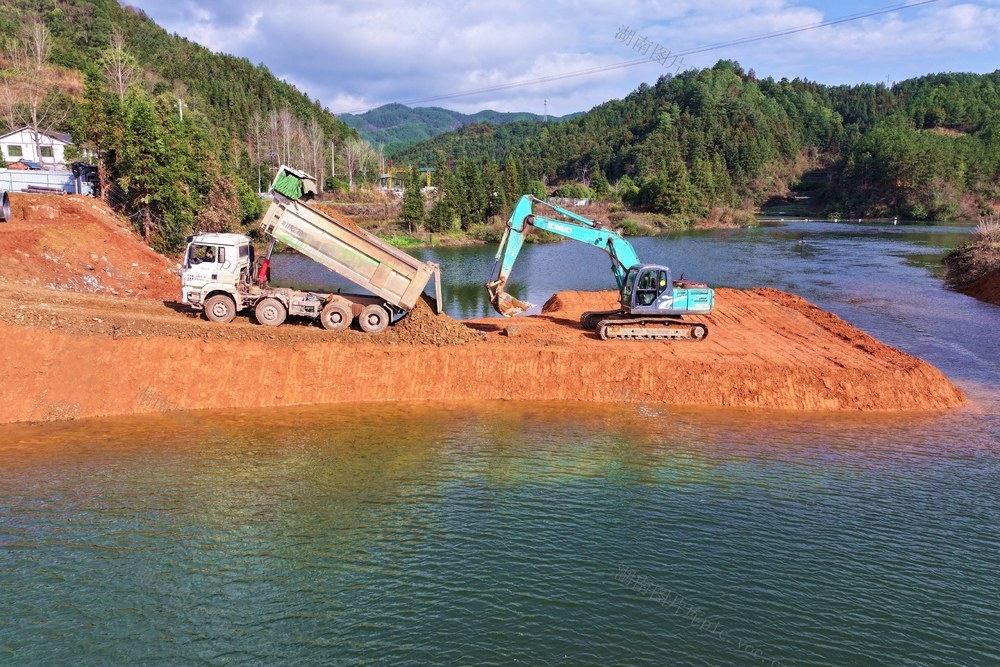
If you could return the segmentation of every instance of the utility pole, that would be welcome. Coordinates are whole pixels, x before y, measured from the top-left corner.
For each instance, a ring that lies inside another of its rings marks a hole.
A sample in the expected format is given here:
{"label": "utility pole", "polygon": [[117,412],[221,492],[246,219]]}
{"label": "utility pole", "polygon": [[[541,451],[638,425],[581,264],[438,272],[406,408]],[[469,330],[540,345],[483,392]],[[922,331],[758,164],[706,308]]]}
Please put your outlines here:
{"label": "utility pole", "polygon": [[331,178],[334,179],[336,178],[335,167],[335,145],[336,141],[334,138],[331,142]]}
{"label": "utility pole", "polygon": [[547,99],[544,99],[543,102],[544,106],[543,123],[547,123]]}
{"label": "utility pole", "polygon": [[183,122],[183,100],[178,96],[177,101],[178,99],[180,121]]}

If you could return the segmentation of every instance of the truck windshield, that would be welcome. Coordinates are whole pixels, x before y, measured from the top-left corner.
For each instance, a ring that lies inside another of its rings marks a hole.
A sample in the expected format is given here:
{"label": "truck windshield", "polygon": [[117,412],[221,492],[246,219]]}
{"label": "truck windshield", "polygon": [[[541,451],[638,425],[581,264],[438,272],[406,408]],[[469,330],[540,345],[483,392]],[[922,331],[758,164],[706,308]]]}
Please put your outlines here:
{"label": "truck windshield", "polygon": [[192,266],[204,263],[215,263],[220,259],[219,254],[220,249],[213,245],[195,244],[191,244],[189,248],[187,260],[188,266]]}

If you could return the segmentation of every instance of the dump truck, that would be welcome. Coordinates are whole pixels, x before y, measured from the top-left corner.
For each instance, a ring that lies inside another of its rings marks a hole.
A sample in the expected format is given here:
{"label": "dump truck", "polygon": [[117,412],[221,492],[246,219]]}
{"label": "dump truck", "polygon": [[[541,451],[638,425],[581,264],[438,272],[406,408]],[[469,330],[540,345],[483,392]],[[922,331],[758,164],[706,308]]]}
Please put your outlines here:
{"label": "dump truck", "polygon": [[[440,313],[441,295],[440,266],[420,261],[367,232],[345,217],[322,210],[306,201],[315,191],[315,180],[306,173],[282,165],[271,189],[272,202],[260,222],[260,228],[271,240],[267,255],[258,264],[251,239],[243,234],[215,233],[199,234],[189,237],[183,265],[182,302],[204,312],[208,320],[225,323],[232,321],[239,312],[252,311],[260,324],[279,327],[289,315],[317,319],[324,328],[334,331],[345,329],[355,321],[365,333],[378,333],[407,315],[418,304],[431,278],[435,281],[435,310]],[[287,245],[370,293],[316,292],[274,287],[269,285],[271,255],[279,242]]]}

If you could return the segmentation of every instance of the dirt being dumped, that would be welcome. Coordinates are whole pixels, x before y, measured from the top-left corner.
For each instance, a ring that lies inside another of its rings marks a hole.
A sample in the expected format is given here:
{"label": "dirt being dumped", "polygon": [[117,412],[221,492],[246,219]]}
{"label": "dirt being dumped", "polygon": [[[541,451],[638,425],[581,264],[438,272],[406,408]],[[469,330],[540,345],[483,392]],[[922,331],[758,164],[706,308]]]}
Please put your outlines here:
{"label": "dirt being dumped", "polygon": [[176,298],[177,277],[173,272],[175,262],[158,254],[146,245],[125,220],[113,212],[101,201],[86,196],[11,193],[12,220],[0,224],[0,260],[3,264],[0,280],[58,290],[157,299]]}
{"label": "dirt being dumped", "polygon": [[394,338],[394,342],[409,344],[453,345],[460,345],[486,338],[483,334],[453,319],[444,313],[435,313],[431,298],[424,296],[404,318],[389,329],[387,333]]}

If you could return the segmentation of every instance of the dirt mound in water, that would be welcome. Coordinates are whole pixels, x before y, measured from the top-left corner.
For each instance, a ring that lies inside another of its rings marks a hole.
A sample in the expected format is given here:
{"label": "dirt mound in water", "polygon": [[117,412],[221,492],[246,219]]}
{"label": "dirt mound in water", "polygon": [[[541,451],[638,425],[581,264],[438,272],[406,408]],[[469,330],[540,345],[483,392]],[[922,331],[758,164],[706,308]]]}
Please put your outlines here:
{"label": "dirt mound in water", "polygon": [[962,292],[986,302],[1000,306],[1000,268],[991,271],[975,282],[961,289]]}
{"label": "dirt mound in water", "polygon": [[[33,288],[28,302],[8,296],[15,287],[0,283],[0,364],[9,379],[0,385],[0,422],[156,412],[164,403],[186,409],[256,407],[364,401],[429,400],[539,400],[748,407],[807,410],[868,411],[940,410],[965,404],[964,394],[931,365],[884,344],[796,296],[769,289],[746,291],[718,288],[716,311],[696,318],[711,329],[706,341],[604,341],[578,325],[581,312],[614,307],[616,293],[560,292],[538,316],[458,322],[432,312],[427,302],[385,333],[375,336],[352,331],[335,334],[303,322],[273,328],[261,326],[244,317],[224,326],[175,312],[159,303]],[[209,369],[227,381],[209,384],[189,380]],[[158,398],[156,402],[136,399],[151,390]]]}
{"label": "dirt mound in water", "polygon": [[179,296],[179,280],[173,272],[174,261],[157,254],[132,229],[127,220],[114,213],[101,201],[85,196],[11,193],[12,221],[0,224],[0,261],[3,265],[0,280],[67,291],[98,293],[163,300]]}
{"label": "dirt mound in water", "polygon": [[944,259],[946,270],[946,280],[950,286],[958,291],[991,304],[1000,305],[1000,244],[980,241],[952,250]]}

